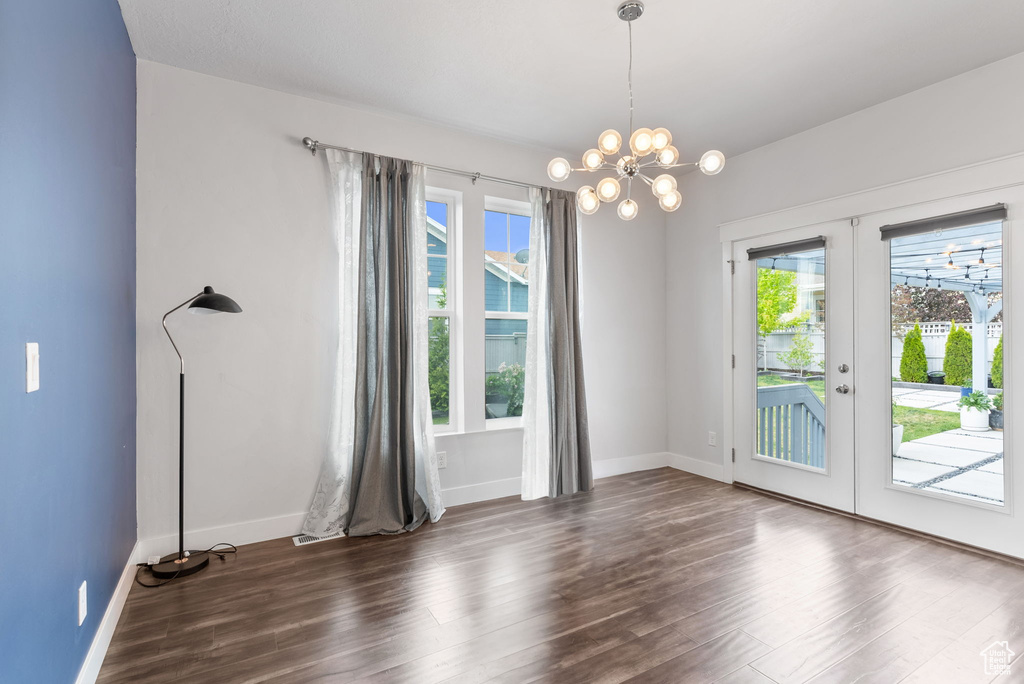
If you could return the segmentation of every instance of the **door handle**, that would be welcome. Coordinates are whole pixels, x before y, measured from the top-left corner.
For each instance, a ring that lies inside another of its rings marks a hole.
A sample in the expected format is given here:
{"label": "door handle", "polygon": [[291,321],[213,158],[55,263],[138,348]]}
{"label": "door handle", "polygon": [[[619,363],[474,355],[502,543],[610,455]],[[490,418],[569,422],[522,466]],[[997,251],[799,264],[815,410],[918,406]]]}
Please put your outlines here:
{"label": "door handle", "polygon": [[835,391],[840,394],[850,394],[850,387],[844,384],[835,388]]}

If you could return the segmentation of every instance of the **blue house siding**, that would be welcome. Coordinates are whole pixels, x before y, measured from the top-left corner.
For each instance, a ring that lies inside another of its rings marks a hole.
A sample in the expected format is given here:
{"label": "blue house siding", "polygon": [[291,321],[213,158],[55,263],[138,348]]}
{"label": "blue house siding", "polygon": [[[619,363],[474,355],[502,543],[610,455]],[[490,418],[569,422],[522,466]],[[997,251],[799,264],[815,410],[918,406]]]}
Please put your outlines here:
{"label": "blue house siding", "polygon": [[[116,0],[0,0],[0,296],[0,541],[6,552],[0,566],[0,683],[73,683],[136,539],[135,240],[136,62]],[[38,392],[25,393],[25,342],[40,343],[41,386]],[[81,628],[77,623],[77,589],[84,579],[88,584],[88,614]]]}
{"label": "blue house siding", "polygon": [[485,274],[485,307],[487,311],[509,312],[508,289],[511,285],[511,311],[526,313],[528,309],[528,287],[524,284],[514,281],[510,283],[487,268]]}

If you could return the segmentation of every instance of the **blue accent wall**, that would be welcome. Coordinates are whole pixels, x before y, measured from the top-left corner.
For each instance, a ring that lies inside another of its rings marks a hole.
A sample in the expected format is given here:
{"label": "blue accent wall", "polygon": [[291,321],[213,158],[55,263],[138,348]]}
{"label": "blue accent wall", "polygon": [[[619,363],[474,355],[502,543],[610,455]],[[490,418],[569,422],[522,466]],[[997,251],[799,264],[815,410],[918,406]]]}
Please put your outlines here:
{"label": "blue accent wall", "polygon": [[[136,61],[116,0],[0,0],[0,682],[57,684],[74,681],[136,540],[135,207]],[[41,356],[41,390],[25,393],[25,342],[38,342]],[[89,613],[83,626],[77,626],[77,590],[83,579],[88,582]]]}

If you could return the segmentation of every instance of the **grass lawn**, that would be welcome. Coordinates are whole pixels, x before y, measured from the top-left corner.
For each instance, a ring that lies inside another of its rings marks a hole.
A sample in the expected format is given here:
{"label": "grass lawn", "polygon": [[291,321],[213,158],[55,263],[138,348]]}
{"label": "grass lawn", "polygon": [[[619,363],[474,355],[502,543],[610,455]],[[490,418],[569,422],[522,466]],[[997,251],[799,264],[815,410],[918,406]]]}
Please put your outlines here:
{"label": "grass lawn", "polygon": [[895,422],[904,426],[903,443],[961,427],[959,413],[907,407],[897,406],[894,409],[894,418]]}
{"label": "grass lawn", "polygon": [[[776,386],[796,383],[799,381],[783,378],[776,375],[762,375],[757,377],[757,386],[761,387]],[[825,400],[825,386],[823,380],[811,380],[803,382],[824,402]]]}

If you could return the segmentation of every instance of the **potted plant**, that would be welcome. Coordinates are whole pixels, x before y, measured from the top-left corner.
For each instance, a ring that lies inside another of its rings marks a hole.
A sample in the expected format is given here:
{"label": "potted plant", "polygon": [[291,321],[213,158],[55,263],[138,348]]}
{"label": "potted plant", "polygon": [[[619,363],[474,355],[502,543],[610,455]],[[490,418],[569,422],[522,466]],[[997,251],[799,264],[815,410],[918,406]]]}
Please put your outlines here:
{"label": "potted plant", "polygon": [[983,390],[975,390],[970,394],[960,399],[958,403],[961,419],[961,429],[981,432],[989,430],[989,417],[992,401]]}
{"label": "potted plant", "polygon": [[896,412],[897,404],[895,398],[892,401],[892,428],[893,432],[892,447],[892,455],[896,456],[901,445],[904,432],[904,426],[896,422]]}
{"label": "potted plant", "polygon": [[1003,420],[1003,393],[999,393],[993,397],[993,407],[990,412],[989,417],[989,427],[995,429],[1002,430],[1004,426]]}

